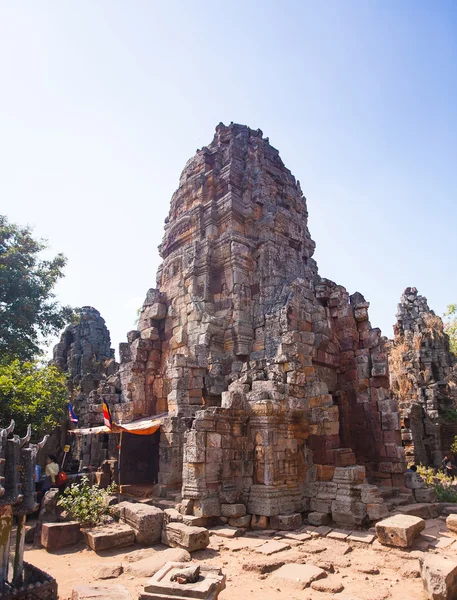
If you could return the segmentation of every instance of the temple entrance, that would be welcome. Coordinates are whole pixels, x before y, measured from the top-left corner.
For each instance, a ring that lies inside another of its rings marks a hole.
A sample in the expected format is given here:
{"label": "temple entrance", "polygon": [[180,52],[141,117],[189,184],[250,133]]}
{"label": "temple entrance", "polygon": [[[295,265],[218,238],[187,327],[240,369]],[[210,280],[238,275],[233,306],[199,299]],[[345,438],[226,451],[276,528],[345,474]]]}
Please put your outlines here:
{"label": "temple entrance", "polygon": [[138,435],[122,432],[122,445],[120,465],[120,480],[121,485],[133,485],[154,484],[158,482],[160,429],[153,434],[149,435]]}

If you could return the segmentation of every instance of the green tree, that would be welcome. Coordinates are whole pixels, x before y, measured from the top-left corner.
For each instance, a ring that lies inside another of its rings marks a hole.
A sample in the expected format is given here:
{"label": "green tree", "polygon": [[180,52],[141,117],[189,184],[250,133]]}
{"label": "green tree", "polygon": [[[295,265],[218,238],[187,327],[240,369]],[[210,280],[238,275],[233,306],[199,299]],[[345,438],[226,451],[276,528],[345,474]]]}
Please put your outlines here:
{"label": "green tree", "polygon": [[457,304],[451,304],[447,306],[447,310],[444,315],[448,320],[444,323],[445,331],[449,337],[450,341],[450,348],[453,353],[457,355]]}
{"label": "green tree", "polygon": [[27,362],[23,363],[16,359],[7,365],[0,365],[0,426],[7,426],[13,418],[16,423],[15,433],[22,435],[26,433],[27,424],[31,423],[33,439],[36,440],[60,424],[66,415],[66,404],[68,400],[68,394],[65,375],[57,368],[53,366],[41,366],[36,363]]}
{"label": "green tree", "polygon": [[67,259],[61,254],[48,261],[40,257],[41,252],[49,246],[42,240],[37,240],[32,237],[32,230],[28,227],[22,228],[17,225],[9,223],[6,217],[0,215],[0,362],[4,364],[16,358],[23,360],[31,360],[42,352],[39,346],[40,340],[61,330],[67,321],[71,318],[72,312],[70,308],[61,306],[55,299],[54,288],[57,282],[63,275],[63,270]]}

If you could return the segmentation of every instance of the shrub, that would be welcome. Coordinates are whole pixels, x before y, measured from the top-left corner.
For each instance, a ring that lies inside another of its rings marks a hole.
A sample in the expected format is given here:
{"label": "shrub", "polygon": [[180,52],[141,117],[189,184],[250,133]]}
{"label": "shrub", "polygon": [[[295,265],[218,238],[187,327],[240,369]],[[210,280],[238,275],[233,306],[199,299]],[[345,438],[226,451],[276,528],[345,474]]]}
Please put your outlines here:
{"label": "shrub", "polygon": [[74,484],[67,488],[59,500],[58,505],[63,507],[74,519],[80,522],[82,526],[86,526],[90,527],[101,523],[109,512],[108,500],[110,495],[115,492],[117,486],[114,484],[105,489],[101,489],[97,484],[91,485],[87,476],[83,476],[79,484]]}
{"label": "shrub", "polygon": [[457,478],[448,476],[442,471],[437,471],[430,467],[426,467],[420,464],[417,469],[417,473],[423,478],[428,487],[432,487],[435,491],[438,501],[445,502],[457,503]]}

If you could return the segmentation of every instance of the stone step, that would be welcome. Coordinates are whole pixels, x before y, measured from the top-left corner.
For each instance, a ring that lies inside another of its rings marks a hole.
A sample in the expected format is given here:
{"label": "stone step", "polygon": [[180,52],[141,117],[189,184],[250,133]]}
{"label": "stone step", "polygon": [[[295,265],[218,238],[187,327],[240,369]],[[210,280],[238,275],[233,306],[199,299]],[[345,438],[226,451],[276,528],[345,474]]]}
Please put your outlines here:
{"label": "stone step", "polygon": [[378,488],[380,493],[384,500],[398,496],[400,492],[399,488],[394,487],[380,486]]}

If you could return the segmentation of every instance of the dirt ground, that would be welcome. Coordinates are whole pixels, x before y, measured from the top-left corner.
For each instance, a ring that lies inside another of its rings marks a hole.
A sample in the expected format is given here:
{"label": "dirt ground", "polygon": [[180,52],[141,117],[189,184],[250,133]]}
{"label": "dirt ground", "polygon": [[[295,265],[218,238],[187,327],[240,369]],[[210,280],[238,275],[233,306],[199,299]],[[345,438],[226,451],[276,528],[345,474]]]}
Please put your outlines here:
{"label": "dirt ground", "polygon": [[[411,550],[390,549],[382,546],[376,541],[371,544],[340,540],[319,536],[311,531],[311,538],[303,542],[276,535],[272,532],[250,532],[244,536],[232,539],[222,538],[214,532],[208,549],[192,553],[192,561],[221,566],[226,576],[226,588],[219,596],[220,600],[233,600],[239,598],[246,600],[329,600],[333,598],[337,600],[425,600],[422,581],[419,576],[419,558],[426,552],[435,552],[457,559],[457,537],[446,529],[444,517],[427,520],[426,528]],[[83,543],[73,548],[50,553],[43,549],[26,548],[25,560],[53,575],[58,583],[60,600],[70,599],[73,586],[94,583],[121,583],[128,589],[135,600],[149,578],[139,578],[123,573],[116,578],[104,580],[96,579],[101,566],[118,566],[153,555],[164,550],[165,546],[160,545],[149,548],[134,546],[96,553],[87,549]],[[293,583],[278,583],[274,576],[276,569],[284,563],[295,563],[313,565],[325,569],[327,576],[303,590]],[[263,543],[274,538],[291,546],[270,556],[264,556],[255,550]]]}

